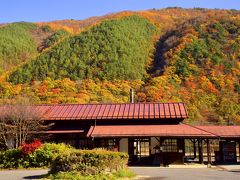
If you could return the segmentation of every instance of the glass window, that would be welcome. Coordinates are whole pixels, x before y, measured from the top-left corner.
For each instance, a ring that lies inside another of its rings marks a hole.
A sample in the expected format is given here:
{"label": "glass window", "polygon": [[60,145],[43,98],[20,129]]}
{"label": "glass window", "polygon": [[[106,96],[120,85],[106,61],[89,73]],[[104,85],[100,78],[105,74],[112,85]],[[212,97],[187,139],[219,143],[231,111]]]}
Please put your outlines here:
{"label": "glass window", "polygon": [[165,152],[178,152],[177,139],[165,139],[162,144],[162,151]]}
{"label": "glass window", "polygon": [[101,147],[105,148],[109,150],[116,150],[114,149],[118,147],[117,140],[116,139],[101,139],[100,143]]}

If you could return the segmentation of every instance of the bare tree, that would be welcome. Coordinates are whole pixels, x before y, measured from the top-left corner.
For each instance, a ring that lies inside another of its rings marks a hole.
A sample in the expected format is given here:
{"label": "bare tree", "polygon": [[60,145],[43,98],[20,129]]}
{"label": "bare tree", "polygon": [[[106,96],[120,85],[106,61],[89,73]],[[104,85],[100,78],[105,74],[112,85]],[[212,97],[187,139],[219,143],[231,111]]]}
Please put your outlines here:
{"label": "bare tree", "polygon": [[36,135],[38,133],[48,128],[49,126],[44,124],[44,122],[41,117],[41,112],[38,111],[38,106],[31,105],[25,102],[20,102],[22,103],[8,104],[7,104],[0,106],[0,141],[8,148],[17,148],[22,145],[22,143],[30,139]]}

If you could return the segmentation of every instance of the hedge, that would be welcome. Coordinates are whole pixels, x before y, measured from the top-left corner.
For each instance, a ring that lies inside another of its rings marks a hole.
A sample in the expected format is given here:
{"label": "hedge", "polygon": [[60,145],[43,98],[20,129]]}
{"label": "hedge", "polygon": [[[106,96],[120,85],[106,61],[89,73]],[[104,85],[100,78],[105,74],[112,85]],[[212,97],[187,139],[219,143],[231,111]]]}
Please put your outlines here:
{"label": "hedge", "polygon": [[125,168],[128,160],[128,154],[120,152],[115,152],[103,150],[72,150],[74,151],[69,151],[59,155],[53,162],[53,163],[51,167],[50,173],[67,172],[79,172],[83,175],[94,175],[102,173],[110,172],[110,173],[118,171]]}
{"label": "hedge", "polygon": [[48,143],[44,144],[33,152],[29,154],[24,153],[21,149],[11,149],[4,151],[0,152],[0,168],[23,168],[44,167],[49,167],[55,158],[61,153],[73,150],[73,148],[67,145],[63,144],[53,144]]}
{"label": "hedge", "polygon": [[128,161],[128,154],[120,152],[114,152],[101,149],[89,150],[79,150],[75,149],[70,146],[63,144],[54,144],[46,143],[39,148],[32,152],[28,154],[24,153],[21,148],[19,149],[12,149],[0,152],[0,168],[26,168],[47,167],[51,167],[50,173],[55,174],[59,172],[76,172],[84,176],[89,175],[97,175],[101,174],[119,172],[117,171],[122,170],[125,168]]}

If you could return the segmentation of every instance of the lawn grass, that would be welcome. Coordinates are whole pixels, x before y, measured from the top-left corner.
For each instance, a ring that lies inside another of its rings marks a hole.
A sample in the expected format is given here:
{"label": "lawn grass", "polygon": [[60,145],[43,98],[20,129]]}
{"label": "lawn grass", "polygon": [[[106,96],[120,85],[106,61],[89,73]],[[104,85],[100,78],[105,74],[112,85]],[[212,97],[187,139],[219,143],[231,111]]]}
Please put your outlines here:
{"label": "lawn grass", "polygon": [[75,180],[110,180],[133,179],[135,176],[135,174],[131,171],[128,169],[123,169],[116,172],[111,174],[112,173],[104,174],[92,175],[84,176],[80,174],[82,173],[76,172],[61,172],[54,174],[50,174],[48,175],[44,178],[42,179],[58,179]]}

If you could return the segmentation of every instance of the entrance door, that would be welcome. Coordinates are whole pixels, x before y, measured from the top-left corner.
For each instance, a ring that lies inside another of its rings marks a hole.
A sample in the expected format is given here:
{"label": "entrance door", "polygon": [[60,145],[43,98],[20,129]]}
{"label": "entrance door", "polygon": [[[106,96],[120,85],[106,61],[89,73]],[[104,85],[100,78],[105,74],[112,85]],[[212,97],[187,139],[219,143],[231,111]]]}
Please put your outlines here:
{"label": "entrance door", "polygon": [[222,162],[227,163],[235,163],[237,162],[236,151],[236,142],[226,141],[220,141],[220,149],[222,156]]}
{"label": "entrance door", "polygon": [[132,139],[129,139],[129,156],[130,162],[134,163],[139,162],[143,163],[147,161],[149,161],[150,151],[150,139],[148,138],[136,138]]}

